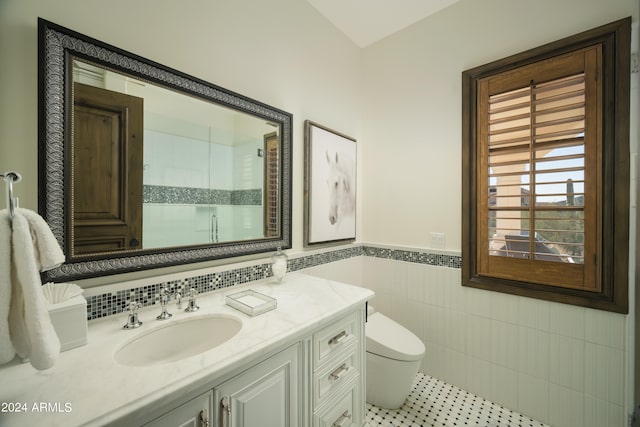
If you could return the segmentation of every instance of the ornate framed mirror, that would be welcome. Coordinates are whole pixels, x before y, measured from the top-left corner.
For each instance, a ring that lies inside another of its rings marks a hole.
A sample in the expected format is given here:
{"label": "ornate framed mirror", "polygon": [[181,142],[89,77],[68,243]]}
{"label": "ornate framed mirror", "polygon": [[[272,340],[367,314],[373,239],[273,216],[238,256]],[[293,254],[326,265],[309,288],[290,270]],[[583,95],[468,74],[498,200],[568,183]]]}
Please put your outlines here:
{"label": "ornate framed mirror", "polygon": [[292,115],[286,112],[39,18],[39,209],[65,252],[68,261],[60,267],[45,273],[45,280],[57,281],[106,275],[273,251],[291,247],[291,171]]}

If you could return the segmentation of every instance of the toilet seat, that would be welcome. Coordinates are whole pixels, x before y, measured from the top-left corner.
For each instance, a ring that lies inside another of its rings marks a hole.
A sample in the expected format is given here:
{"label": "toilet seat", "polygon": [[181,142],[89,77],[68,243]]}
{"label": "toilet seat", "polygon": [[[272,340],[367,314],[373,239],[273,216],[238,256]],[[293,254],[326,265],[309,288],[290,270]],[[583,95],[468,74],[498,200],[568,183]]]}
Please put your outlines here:
{"label": "toilet seat", "polygon": [[415,361],[422,358],[425,351],[425,347],[422,341],[411,332],[396,322],[380,313],[377,312],[369,316],[365,326],[366,338],[366,351],[384,357],[401,361]]}

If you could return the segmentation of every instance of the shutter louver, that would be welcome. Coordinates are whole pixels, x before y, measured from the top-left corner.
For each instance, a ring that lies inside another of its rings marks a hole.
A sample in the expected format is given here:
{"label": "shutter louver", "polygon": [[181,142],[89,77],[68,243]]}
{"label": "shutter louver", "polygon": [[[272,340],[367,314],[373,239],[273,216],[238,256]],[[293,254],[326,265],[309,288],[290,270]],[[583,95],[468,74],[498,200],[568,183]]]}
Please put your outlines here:
{"label": "shutter louver", "polygon": [[484,212],[479,224],[480,229],[479,266],[489,276],[506,278],[529,277],[541,284],[595,290],[598,284],[586,279],[585,270],[594,271],[594,259],[587,254],[594,253],[596,244],[587,234],[588,230],[596,228],[594,174],[598,173],[596,163],[597,112],[588,103],[589,96],[597,92],[596,72],[587,68],[590,51],[586,49],[561,58],[558,68],[549,63],[532,68],[506,73],[481,83],[479,87],[483,120],[478,122],[482,148],[482,159],[479,172],[484,199],[481,204]]}
{"label": "shutter louver", "polygon": [[489,202],[490,217],[489,244],[492,255],[573,263],[584,263],[584,185],[585,157],[584,142],[585,103],[584,73],[581,74],[539,85],[532,83],[529,87],[489,97]]}

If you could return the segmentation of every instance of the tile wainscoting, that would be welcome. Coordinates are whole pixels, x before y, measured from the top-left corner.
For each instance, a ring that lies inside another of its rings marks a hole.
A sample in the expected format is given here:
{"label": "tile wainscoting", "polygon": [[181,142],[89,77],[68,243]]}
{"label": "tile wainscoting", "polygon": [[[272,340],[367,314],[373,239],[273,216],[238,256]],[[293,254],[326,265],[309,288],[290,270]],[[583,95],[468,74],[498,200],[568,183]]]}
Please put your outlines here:
{"label": "tile wainscoting", "polygon": [[[420,371],[547,424],[558,426],[627,426],[627,367],[630,347],[627,335],[629,316],[460,286],[460,255],[419,249],[386,247],[372,244],[355,244],[336,248],[290,255],[289,269],[368,288],[377,293],[372,303],[379,310],[414,332],[426,344],[426,355]],[[88,289],[88,318],[92,320],[122,312],[131,292],[142,305],[155,305],[155,295],[161,287],[194,287],[201,293],[247,283],[272,276],[268,257],[252,262],[172,275],[168,281],[146,281],[144,285],[120,285],[117,291],[92,295]]]}
{"label": "tile wainscoting", "polygon": [[[237,268],[233,268],[233,264],[213,272],[189,276],[189,272],[182,273],[182,277],[174,280],[153,282],[140,286],[125,287],[117,291],[87,295],[87,320],[93,320],[112,315],[122,313],[129,300],[138,301],[143,307],[156,304],[156,296],[162,288],[168,288],[172,293],[181,288],[187,290],[194,287],[199,294],[267,278],[272,276],[270,263],[259,262],[254,265],[244,266]],[[290,257],[288,271],[297,271],[355,257],[364,256],[404,261],[456,268],[460,268],[461,261],[459,256],[398,249],[393,249],[363,245],[352,245],[347,248],[343,248],[305,255]]]}
{"label": "tile wainscoting", "polygon": [[424,373],[544,423],[559,427],[627,427],[627,414],[631,412],[628,394],[628,365],[630,345],[627,338],[628,316],[614,313],[461,286],[461,271],[458,264],[410,262],[418,255],[409,250],[409,255],[380,257],[367,255],[309,268],[307,273],[335,280],[367,287],[377,293],[371,303],[377,309],[412,331],[425,342],[426,352],[421,369]]}

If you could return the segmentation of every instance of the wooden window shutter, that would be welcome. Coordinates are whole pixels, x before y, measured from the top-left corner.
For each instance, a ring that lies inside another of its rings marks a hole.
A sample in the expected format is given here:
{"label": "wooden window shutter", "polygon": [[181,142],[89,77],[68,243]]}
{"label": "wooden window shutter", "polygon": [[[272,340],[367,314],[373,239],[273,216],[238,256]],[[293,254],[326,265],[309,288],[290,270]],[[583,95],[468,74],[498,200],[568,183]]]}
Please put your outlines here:
{"label": "wooden window shutter", "polygon": [[523,277],[533,283],[600,292],[601,287],[597,253],[602,226],[600,199],[602,170],[598,161],[602,148],[601,132],[602,120],[601,102],[602,90],[599,78],[602,72],[601,45],[595,45],[577,51],[493,75],[478,81],[477,130],[479,152],[477,170],[478,193],[477,256],[478,273],[485,276],[521,281]]}

